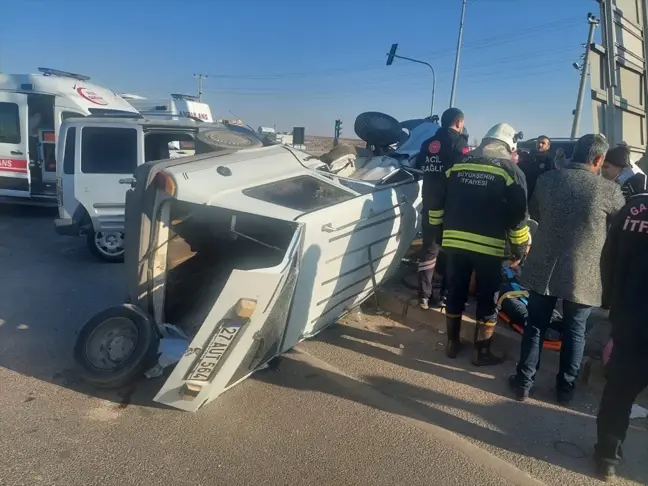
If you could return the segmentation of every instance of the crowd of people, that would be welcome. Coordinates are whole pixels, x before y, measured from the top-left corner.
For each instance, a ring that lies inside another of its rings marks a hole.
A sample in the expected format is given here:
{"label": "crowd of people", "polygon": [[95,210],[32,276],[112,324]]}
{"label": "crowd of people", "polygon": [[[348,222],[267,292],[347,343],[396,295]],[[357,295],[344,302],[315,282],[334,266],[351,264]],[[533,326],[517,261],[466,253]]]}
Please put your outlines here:
{"label": "crowd of people", "polygon": [[524,327],[516,373],[509,378],[509,385],[517,401],[526,401],[534,385],[544,341],[558,302],[562,300],[562,314],[560,363],[556,381],[556,400],[565,407],[571,403],[584,352],[587,321],[593,307],[609,308],[613,345],[612,355],[606,366],[606,382],[597,419],[598,439],[595,449],[596,472],[603,480],[614,478],[628,426],[631,408],[638,394],[648,386],[648,325],[644,323],[648,305],[642,294],[648,283],[648,194],[645,174],[630,161],[630,149],[624,144],[611,148],[603,135],[589,134],[578,139],[568,160],[562,150],[552,155],[550,138],[539,136],[535,152],[518,152],[517,145],[523,134],[503,122],[490,129],[477,148],[469,151],[462,110],[450,108],[441,116],[441,128],[422,145],[417,164],[423,172],[422,252],[419,261],[420,306],[425,309],[445,303],[448,341],[445,354],[456,359],[461,347],[460,334],[462,318],[471,287],[476,295],[476,321],[472,361],[475,366],[491,366],[504,360],[491,352],[503,268],[516,269],[527,298],[527,321]]}

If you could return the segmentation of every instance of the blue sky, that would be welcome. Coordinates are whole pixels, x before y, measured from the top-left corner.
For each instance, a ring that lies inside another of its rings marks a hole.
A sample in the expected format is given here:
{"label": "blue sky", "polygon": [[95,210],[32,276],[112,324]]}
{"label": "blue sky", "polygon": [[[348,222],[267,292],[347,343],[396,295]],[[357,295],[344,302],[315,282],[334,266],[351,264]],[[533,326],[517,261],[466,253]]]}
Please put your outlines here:
{"label": "blue sky", "polygon": [[[253,126],[264,125],[283,130],[305,125],[308,135],[332,135],[335,118],[343,120],[343,136],[353,135],[353,120],[362,111],[383,111],[401,120],[429,115],[432,77],[427,67],[397,60],[389,67],[385,66],[385,54],[392,43],[399,42],[399,54],[429,61],[437,71],[436,110],[438,114],[448,107],[461,4],[459,0],[14,0],[2,4],[3,19],[16,19],[0,29],[0,71],[11,73],[35,72],[38,65],[87,74],[96,82],[117,91],[159,97],[175,92],[195,93],[198,85],[193,73],[207,73],[204,98],[218,117],[232,118],[231,110]],[[572,63],[578,60],[588,32],[587,11],[600,15],[596,0],[468,0],[456,103],[464,111],[470,136],[480,137],[494,123],[507,122],[524,131],[526,138],[539,135],[569,136],[579,79]],[[589,96],[580,129],[584,132],[592,130]]]}

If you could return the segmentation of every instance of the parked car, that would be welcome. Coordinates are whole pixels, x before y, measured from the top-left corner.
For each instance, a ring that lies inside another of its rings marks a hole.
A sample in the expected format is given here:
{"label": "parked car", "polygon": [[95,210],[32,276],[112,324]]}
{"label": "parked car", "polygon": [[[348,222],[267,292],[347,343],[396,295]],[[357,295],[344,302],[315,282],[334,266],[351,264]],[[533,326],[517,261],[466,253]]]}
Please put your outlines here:
{"label": "parked car", "polygon": [[[125,264],[128,292],[127,304],[103,310],[86,322],[78,338],[74,352],[83,379],[98,386],[117,387],[155,366],[160,341],[170,327],[187,339],[187,348],[153,400],[187,411],[196,411],[276,357],[337,321],[345,313],[362,303],[395,271],[417,233],[420,217],[420,176],[412,167],[417,154],[414,129],[403,149],[356,157],[348,177],[330,171],[332,165],[282,144],[239,150],[231,148],[210,154],[146,163],[136,169],[132,188],[126,195],[126,227]],[[428,122],[428,137],[439,127]]]}

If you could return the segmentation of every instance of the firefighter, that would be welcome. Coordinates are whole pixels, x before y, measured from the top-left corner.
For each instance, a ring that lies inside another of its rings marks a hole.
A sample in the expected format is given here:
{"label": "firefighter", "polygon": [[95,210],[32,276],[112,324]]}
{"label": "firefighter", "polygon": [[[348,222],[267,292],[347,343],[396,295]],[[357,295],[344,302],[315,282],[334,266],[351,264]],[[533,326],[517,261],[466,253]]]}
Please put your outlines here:
{"label": "firefighter", "polygon": [[450,108],[443,113],[441,119],[441,126],[434,135],[423,143],[417,159],[417,167],[424,172],[422,194],[423,201],[422,222],[423,241],[419,266],[419,304],[424,309],[429,308],[430,301],[435,304],[439,303],[441,299],[441,294],[443,267],[443,254],[439,254],[443,213],[442,203],[437,196],[446,182],[445,172],[457,161],[468,153],[468,138],[464,129],[464,115],[462,111],[456,108]]}
{"label": "firefighter", "polygon": [[648,302],[645,297],[645,290],[648,285],[648,194],[644,193],[629,197],[626,206],[613,218],[601,256],[601,276],[604,308],[609,308],[609,320],[612,324],[613,349],[611,357],[605,367],[606,382],[602,395],[597,420],[597,443],[595,447],[595,457],[597,473],[602,480],[611,480],[615,475],[617,466],[622,456],[621,447],[626,437],[632,406],[639,394],[648,387],[648,326],[645,319],[648,314]]}
{"label": "firefighter", "polygon": [[502,279],[502,263],[507,257],[518,263],[525,254],[529,244],[530,234],[527,224],[527,204],[526,183],[524,175],[514,162],[512,157],[522,136],[507,124],[497,124],[489,130],[479,146],[446,172],[447,182],[440,197],[444,204],[442,247],[447,256],[448,293],[446,307],[448,343],[446,351],[449,358],[456,358],[460,343],[460,328],[473,270],[476,276],[477,298],[475,341],[472,361],[475,366],[486,366],[501,363],[503,359],[495,355],[489,350],[496,322],[496,298]]}

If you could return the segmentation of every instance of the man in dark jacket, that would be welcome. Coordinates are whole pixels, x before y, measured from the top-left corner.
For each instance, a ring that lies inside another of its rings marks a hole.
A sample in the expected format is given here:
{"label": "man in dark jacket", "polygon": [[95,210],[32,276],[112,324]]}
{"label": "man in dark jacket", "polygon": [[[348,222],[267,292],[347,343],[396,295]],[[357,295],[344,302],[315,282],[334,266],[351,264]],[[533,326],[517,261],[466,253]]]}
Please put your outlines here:
{"label": "man in dark jacket", "polygon": [[563,169],[548,172],[539,177],[530,206],[539,219],[531,250],[525,262],[520,281],[529,291],[528,322],[524,331],[516,374],[510,377],[509,383],[519,401],[524,401],[533,385],[539,364],[543,341],[558,299],[563,299],[563,322],[564,328],[559,371],[556,379],[557,400],[566,406],[571,400],[579,372],[584,350],[586,323],[592,307],[601,305],[601,289],[599,263],[609,221],[624,205],[625,201],[618,185],[597,175],[608,149],[608,143],[602,135],[585,135],[576,142],[571,163]]}
{"label": "man in dark jacket", "polygon": [[608,151],[601,171],[603,176],[607,179],[618,183],[621,187],[624,197],[628,198],[633,195],[646,192],[646,175],[636,166],[630,162],[630,151],[628,147],[624,145],[620,145]]}
{"label": "man in dark jacket", "polygon": [[595,448],[595,456],[598,474],[605,480],[612,478],[621,455],[621,445],[624,441],[629,424],[629,418],[632,406],[639,393],[648,386],[648,303],[645,292],[648,287],[648,194],[643,193],[630,198],[624,208],[615,218],[609,231],[601,257],[601,275],[603,290],[603,305],[610,308],[609,319],[612,325],[613,352],[605,370],[607,380],[601,400],[597,421],[598,441]]}
{"label": "man in dark jacket", "polygon": [[472,361],[475,366],[487,366],[502,363],[501,359],[491,353],[490,346],[496,322],[496,296],[502,280],[501,271],[503,262],[509,250],[515,260],[520,260],[526,252],[529,241],[529,229],[526,223],[527,209],[525,177],[512,160],[520,136],[509,124],[498,124],[491,128],[479,146],[446,172],[448,180],[446,190],[439,193],[444,213],[442,247],[447,256],[448,295],[446,313],[448,341],[446,352],[449,358],[456,358],[459,348],[461,323],[473,271],[476,277],[477,299],[474,352]]}
{"label": "man in dark jacket", "polygon": [[443,113],[441,119],[441,126],[434,135],[423,143],[417,159],[417,167],[424,172],[423,178],[422,197],[423,201],[422,222],[423,243],[420,261],[418,269],[419,275],[419,296],[421,308],[428,309],[431,297],[436,304],[440,299],[443,269],[443,255],[439,253],[440,247],[441,231],[443,220],[443,206],[439,197],[446,183],[445,172],[457,161],[468,152],[468,139],[462,135],[464,127],[464,114],[458,108],[450,108]]}
{"label": "man in dark jacket", "polygon": [[[527,196],[530,201],[534,191],[538,177],[548,171],[556,168],[553,157],[550,154],[551,141],[548,137],[543,135],[537,139],[536,150],[531,153],[525,152],[519,159],[518,166],[525,175],[527,183]],[[534,214],[531,214],[532,219],[535,219]]]}

